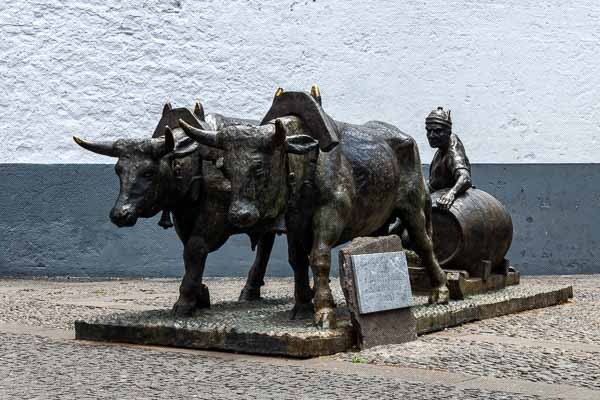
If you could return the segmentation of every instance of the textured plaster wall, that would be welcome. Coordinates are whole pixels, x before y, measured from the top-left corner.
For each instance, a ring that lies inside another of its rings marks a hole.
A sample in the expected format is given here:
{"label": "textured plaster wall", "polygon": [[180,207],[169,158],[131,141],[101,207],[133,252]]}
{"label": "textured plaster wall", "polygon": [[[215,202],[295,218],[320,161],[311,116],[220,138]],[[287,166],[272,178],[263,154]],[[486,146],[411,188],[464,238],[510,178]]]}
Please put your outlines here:
{"label": "textured plaster wall", "polygon": [[258,0],[2,0],[0,8],[0,163],[104,163],[110,160],[81,151],[69,139],[74,133],[93,139],[113,139],[124,136],[147,136],[153,131],[164,101],[171,100],[180,107],[202,98],[207,111],[257,118],[265,113],[275,88],[306,89],[314,82],[320,83],[327,111],[336,118],[353,122],[379,119],[396,124],[419,139],[425,163],[432,157],[423,137],[423,118],[434,105],[451,106],[456,127],[467,147],[473,163],[529,163],[600,162],[600,76],[598,62],[600,35],[600,7],[597,0],[566,2],[543,0],[424,1]]}

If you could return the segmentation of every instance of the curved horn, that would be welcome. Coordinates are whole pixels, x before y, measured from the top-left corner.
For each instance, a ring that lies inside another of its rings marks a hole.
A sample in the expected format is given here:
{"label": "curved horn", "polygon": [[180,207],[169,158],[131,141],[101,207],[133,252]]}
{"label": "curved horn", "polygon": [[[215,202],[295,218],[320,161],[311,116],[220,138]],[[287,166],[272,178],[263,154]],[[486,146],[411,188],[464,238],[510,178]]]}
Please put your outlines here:
{"label": "curved horn", "polygon": [[284,142],[286,137],[286,131],[282,121],[280,119],[276,119],[275,122],[275,132],[274,139],[278,142]]}
{"label": "curved horn", "polygon": [[195,104],[194,113],[195,116],[202,121],[205,121],[205,113],[202,105],[198,100]]}
{"label": "curved horn", "polygon": [[112,157],[117,157],[119,156],[114,146],[114,142],[102,141],[104,142],[89,142],[82,139],[78,137],[74,136],[73,139],[77,144],[85,149],[93,152],[99,154]]}
{"label": "curved horn", "polygon": [[168,125],[166,125],[165,128],[165,136],[164,134],[165,140],[165,147],[166,153],[172,152],[175,146],[175,142],[174,135],[172,131]]}
{"label": "curved horn", "polygon": [[322,103],[320,91],[317,85],[315,83],[311,88],[311,95],[322,107]]}
{"label": "curved horn", "polygon": [[180,118],[179,120],[179,125],[183,130],[185,134],[194,140],[204,145],[211,147],[218,148],[223,148],[217,135],[218,131],[209,131],[196,128],[188,124]]}

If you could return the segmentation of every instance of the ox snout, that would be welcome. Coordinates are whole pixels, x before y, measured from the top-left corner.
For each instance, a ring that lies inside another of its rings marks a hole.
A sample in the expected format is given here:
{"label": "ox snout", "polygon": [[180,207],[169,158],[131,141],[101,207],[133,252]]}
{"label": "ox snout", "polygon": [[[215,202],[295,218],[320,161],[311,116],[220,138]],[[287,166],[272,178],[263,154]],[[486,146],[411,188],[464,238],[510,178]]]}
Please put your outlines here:
{"label": "ox snout", "polygon": [[129,206],[123,206],[121,207],[115,207],[111,210],[110,215],[111,220],[116,226],[121,227],[127,227],[134,226],[136,222],[138,217],[133,207]]}
{"label": "ox snout", "polygon": [[251,226],[258,222],[260,215],[258,210],[255,206],[250,203],[237,201],[233,203],[230,208],[229,213],[229,219],[231,223],[240,228],[246,228]]}

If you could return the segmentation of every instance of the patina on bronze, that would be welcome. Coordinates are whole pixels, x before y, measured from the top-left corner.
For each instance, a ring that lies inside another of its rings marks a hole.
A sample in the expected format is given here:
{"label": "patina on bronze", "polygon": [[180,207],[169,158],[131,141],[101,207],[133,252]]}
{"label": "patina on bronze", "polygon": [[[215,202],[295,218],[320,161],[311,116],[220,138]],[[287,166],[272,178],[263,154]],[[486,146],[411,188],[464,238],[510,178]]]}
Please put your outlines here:
{"label": "patina on bronze", "polygon": [[356,237],[374,234],[397,218],[401,219],[409,234],[434,286],[431,302],[444,302],[448,300],[446,278],[434,254],[431,236],[431,201],[422,173],[418,149],[414,140],[392,125],[376,121],[355,125],[332,120],[319,105],[320,93],[314,89],[312,93],[277,91],[273,104],[261,126],[240,125],[211,130],[195,127],[184,120],[178,121],[186,134],[203,145],[223,150],[223,173],[231,180],[232,198],[228,213],[229,220],[239,228],[246,229],[285,216],[291,265],[294,269],[296,285],[295,291],[296,309],[307,309],[310,304],[308,277],[309,258],[314,278],[315,323],[322,328],[335,327],[334,303],[329,284],[332,248]]}
{"label": "patina on bronze", "polygon": [[273,233],[241,228],[231,224],[227,218],[231,195],[231,188],[229,182],[215,165],[222,152],[213,148],[201,145],[185,136],[179,126],[179,119],[198,129],[218,129],[234,124],[253,122],[236,118],[229,118],[216,114],[205,114],[202,105],[197,103],[193,111],[186,108],[172,108],[170,104],[166,104],[152,139],[124,139],[106,142],[91,142],[75,137],[75,142],[87,150],[107,156],[119,158],[114,168],[120,180],[120,193],[110,213],[111,222],[120,227],[133,226],[139,217],[146,218],[152,217],[162,210],[163,214],[159,224],[165,228],[172,225],[170,214],[174,215],[174,226],[184,246],[185,273],[180,288],[180,296],[173,308],[176,315],[189,316],[197,309],[210,307],[209,289],[202,282],[207,254],[220,248],[233,233],[249,233],[253,247],[258,246],[256,259],[250,270],[246,284],[240,296],[240,300],[255,300],[260,298],[260,291],[274,239]]}

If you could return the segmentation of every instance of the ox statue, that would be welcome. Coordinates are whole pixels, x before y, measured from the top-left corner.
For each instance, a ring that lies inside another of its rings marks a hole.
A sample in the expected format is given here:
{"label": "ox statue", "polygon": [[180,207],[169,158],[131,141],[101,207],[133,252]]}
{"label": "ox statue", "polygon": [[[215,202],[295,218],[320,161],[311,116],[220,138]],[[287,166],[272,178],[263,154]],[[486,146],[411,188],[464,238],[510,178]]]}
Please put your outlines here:
{"label": "ox statue", "polygon": [[335,328],[334,301],[329,284],[331,248],[359,236],[375,235],[399,217],[411,238],[434,287],[429,302],[448,302],[446,278],[433,252],[431,216],[431,199],[424,179],[417,145],[412,138],[391,125],[375,121],[358,126],[333,120],[323,111],[319,90],[315,85],[310,93],[277,91],[271,108],[259,126],[234,125],[215,130],[205,130],[180,119],[179,124],[186,134],[201,144],[223,151],[222,171],[231,182],[232,197],[227,218],[240,229],[248,229],[268,221],[284,218],[287,231],[290,261],[295,273],[295,310],[309,309],[311,300],[308,276],[308,266],[312,267],[314,282],[314,318],[316,325],[322,328]]}
{"label": "ox statue", "polygon": [[222,129],[232,124],[247,123],[251,121],[224,117],[218,114],[205,114],[201,105],[197,102],[194,111],[184,108],[173,109],[169,103],[165,105],[161,119],[152,137],[147,139],[124,139],[106,142],[93,142],[74,137],[75,142],[85,149],[103,155],[118,158],[115,169],[120,181],[120,192],[109,218],[119,227],[133,226],[139,217],[150,218],[162,210],[163,214],[159,224],[165,228],[173,226],[170,215],[174,216],[175,229],[184,246],[185,273],[180,288],[180,295],[173,308],[175,315],[189,316],[197,309],[210,307],[209,289],[201,282],[207,255],[222,246],[230,235],[237,233],[249,233],[253,247],[258,246],[256,259],[250,270],[246,284],[240,295],[240,300],[256,300],[260,298],[260,291],[274,239],[274,233],[236,227],[227,221],[230,198],[230,184],[215,166],[213,161],[219,159],[219,151],[198,144],[184,135],[177,120],[184,120],[190,126],[207,129]]}

